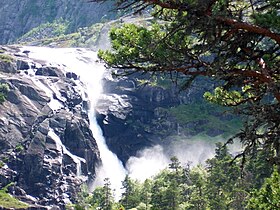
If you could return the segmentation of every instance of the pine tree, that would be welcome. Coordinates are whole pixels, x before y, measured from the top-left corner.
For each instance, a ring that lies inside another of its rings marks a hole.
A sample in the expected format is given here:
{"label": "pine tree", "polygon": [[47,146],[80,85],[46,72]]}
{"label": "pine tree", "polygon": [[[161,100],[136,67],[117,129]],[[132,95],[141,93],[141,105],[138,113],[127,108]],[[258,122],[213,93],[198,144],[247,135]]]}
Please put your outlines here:
{"label": "pine tree", "polygon": [[280,208],[280,176],[277,170],[278,169],[275,169],[271,176],[272,177],[267,178],[264,183],[260,190],[256,190],[254,191],[251,199],[249,200],[248,209],[257,210],[279,210]]}
{"label": "pine tree", "polygon": [[151,194],[152,180],[148,179],[147,178],[141,186],[140,194],[140,198],[141,202],[138,206],[137,209],[150,210],[151,204],[150,205],[151,199]]}
{"label": "pine tree", "polygon": [[206,189],[207,173],[203,166],[199,165],[198,165],[190,171],[190,179],[191,183],[189,187],[190,189],[190,202],[189,200],[190,205],[188,209],[193,210],[206,210],[208,206],[208,200],[206,194]]}
{"label": "pine tree", "polygon": [[217,143],[216,153],[214,158],[207,160],[207,171],[209,174],[207,180],[206,186],[206,190],[210,208],[213,209],[225,210],[232,209],[232,204],[235,199],[234,193],[238,188],[238,184],[240,177],[240,170],[236,163],[237,162],[232,162],[233,159],[229,153],[227,147],[221,143]]}
{"label": "pine tree", "polygon": [[112,194],[111,185],[109,178],[105,178],[103,187],[97,187],[93,192],[89,200],[89,204],[95,209],[96,208],[100,208],[103,210],[112,210],[112,207],[114,203],[114,199]]}
{"label": "pine tree", "polygon": [[126,209],[130,209],[136,207],[140,204],[140,184],[135,181],[134,181],[127,175],[122,183],[122,188],[124,191],[122,194],[122,196],[120,202],[125,208]]}
{"label": "pine tree", "polygon": [[171,162],[168,169],[164,170],[159,174],[155,177],[154,182],[152,186],[151,193],[151,201],[152,209],[156,210],[163,209],[177,210],[188,201],[189,193],[187,185],[189,184],[189,168],[182,168],[180,161],[176,157],[172,157]]}

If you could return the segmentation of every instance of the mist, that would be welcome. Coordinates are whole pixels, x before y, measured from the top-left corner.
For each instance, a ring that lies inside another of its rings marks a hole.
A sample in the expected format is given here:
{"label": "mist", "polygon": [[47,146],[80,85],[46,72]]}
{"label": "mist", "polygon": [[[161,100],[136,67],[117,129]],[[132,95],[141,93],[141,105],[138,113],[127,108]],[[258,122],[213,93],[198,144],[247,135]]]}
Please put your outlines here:
{"label": "mist", "polygon": [[215,153],[215,143],[210,142],[201,140],[191,141],[189,140],[173,141],[171,144],[172,145],[164,146],[157,145],[153,147],[144,149],[136,155],[138,156],[130,157],[126,164],[126,168],[129,176],[134,179],[143,182],[147,179],[152,177],[159,173],[163,169],[167,168],[170,163],[170,158],[176,156],[184,167],[188,165],[192,167],[200,164],[204,164],[207,159],[214,157]]}
{"label": "mist", "polygon": [[164,152],[164,148],[159,145],[153,147],[145,149],[138,153],[139,154],[135,157],[130,157],[126,164],[126,168],[129,176],[134,179],[138,180],[143,183],[146,179],[151,177],[155,175],[168,166],[170,159]]}
{"label": "mist", "polygon": [[204,164],[207,159],[214,157],[215,153],[215,143],[213,142],[209,142],[205,140],[200,140],[192,141],[184,140],[186,141],[180,140],[182,141],[177,141],[167,148],[167,153],[169,157],[176,156],[182,164],[183,166],[186,165],[195,166],[199,164]]}

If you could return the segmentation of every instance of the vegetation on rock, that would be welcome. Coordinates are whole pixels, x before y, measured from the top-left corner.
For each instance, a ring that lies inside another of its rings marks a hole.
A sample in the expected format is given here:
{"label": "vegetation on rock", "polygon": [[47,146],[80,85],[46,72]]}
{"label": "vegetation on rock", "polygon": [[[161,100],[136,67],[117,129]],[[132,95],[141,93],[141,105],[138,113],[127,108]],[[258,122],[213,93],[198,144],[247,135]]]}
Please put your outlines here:
{"label": "vegetation on rock", "polygon": [[242,126],[242,121],[237,115],[233,115],[230,110],[224,107],[221,107],[214,104],[211,104],[201,101],[191,103],[179,105],[180,106],[170,108],[169,111],[170,114],[175,117],[180,126],[184,129],[184,133],[191,136],[196,135],[200,135],[207,134],[205,135],[211,137],[218,136],[226,138],[237,132]]}
{"label": "vegetation on rock", "polygon": [[0,54],[0,62],[10,63],[14,61],[13,57],[9,55],[5,54]]}
{"label": "vegetation on rock", "polygon": [[69,34],[68,27],[68,23],[60,21],[54,21],[56,22],[43,24],[33,29],[17,40],[17,43],[24,45],[48,46],[65,47],[93,47],[100,36],[100,32],[104,24],[100,23],[93,24],[92,26],[80,28],[75,32]]}
{"label": "vegetation on rock", "polygon": [[39,26],[34,28],[30,31],[28,32],[18,39],[18,42],[23,43],[29,42],[42,39],[55,37],[59,36],[64,35],[66,34],[68,29],[69,23],[65,22],[62,20],[56,20],[52,23],[46,23],[42,24]]}
{"label": "vegetation on rock", "polygon": [[3,187],[5,188],[0,189],[0,207],[6,208],[9,209],[26,209],[30,206],[29,205],[20,201],[9,194],[7,192],[7,187],[9,186]]}
{"label": "vegetation on rock", "polygon": [[6,98],[7,93],[9,90],[9,88],[7,84],[1,84],[0,82],[0,103],[4,102]]}
{"label": "vegetation on rock", "polygon": [[[65,22],[69,23],[68,27],[68,33],[71,33],[75,31],[79,28],[89,26],[95,23],[97,23],[104,19],[110,19],[115,16],[115,13],[109,11],[113,2],[101,4],[91,4],[86,0],[82,0],[78,1],[74,0],[63,0],[57,1],[53,0],[39,1],[35,0],[17,1],[12,1],[5,0],[1,2],[0,17],[1,15],[0,26],[0,43],[4,44],[9,43],[14,43],[18,38],[32,29],[42,24],[54,23],[57,20],[62,20]],[[50,35],[53,32],[49,31]]]}

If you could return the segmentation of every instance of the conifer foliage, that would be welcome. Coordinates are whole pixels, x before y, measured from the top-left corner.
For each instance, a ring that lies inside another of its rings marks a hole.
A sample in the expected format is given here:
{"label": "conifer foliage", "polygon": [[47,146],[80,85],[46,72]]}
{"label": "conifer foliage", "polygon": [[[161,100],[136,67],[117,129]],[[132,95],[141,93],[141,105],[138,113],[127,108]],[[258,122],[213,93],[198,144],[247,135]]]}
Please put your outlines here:
{"label": "conifer foliage", "polygon": [[166,73],[185,81],[186,87],[196,78],[202,76],[218,81],[218,85],[213,92],[207,92],[203,95],[208,101],[225,106],[236,107],[238,113],[244,116],[245,121],[243,129],[230,140],[238,138],[245,146],[244,151],[241,155],[245,161],[245,155],[252,154],[257,148],[270,148],[273,152],[270,158],[271,162],[280,165],[280,146],[279,142],[280,130],[280,68],[280,30],[279,26],[280,18],[279,12],[280,4],[279,0],[239,0],[172,0],[168,1],[158,0],[129,1],[120,0],[116,2],[119,9],[138,11],[149,11],[154,18],[147,26],[131,24],[125,24],[121,27],[112,29],[110,33],[112,49],[108,51],[99,51],[99,55],[104,61],[108,67],[123,69],[124,73],[129,73],[142,71],[152,73]]}
{"label": "conifer foliage", "polygon": [[[87,207],[83,209],[126,210],[222,210],[243,210],[268,209],[275,210],[279,208],[280,183],[280,179],[277,170],[271,171],[261,177],[252,179],[252,172],[263,169],[267,163],[264,159],[248,160],[244,169],[241,171],[238,163],[233,162],[234,157],[229,152],[227,147],[218,142],[216,149],[215,156],[207,160],[205,166],[200,165],[190,168],[189,165],[183,166],[175,156],[171,158],[169,166],[158,174],[142,183],[127,176],[124,179],[122,188],[123,192],[120,201],[115,201],[112,196],[113,189],[111,189],[108,178],[103,187],[96,188],[90,196],[86,195],[77,207]],[[263,156],[262,153],[257,155]],[[255,183],[262,183],[260,185]]]}

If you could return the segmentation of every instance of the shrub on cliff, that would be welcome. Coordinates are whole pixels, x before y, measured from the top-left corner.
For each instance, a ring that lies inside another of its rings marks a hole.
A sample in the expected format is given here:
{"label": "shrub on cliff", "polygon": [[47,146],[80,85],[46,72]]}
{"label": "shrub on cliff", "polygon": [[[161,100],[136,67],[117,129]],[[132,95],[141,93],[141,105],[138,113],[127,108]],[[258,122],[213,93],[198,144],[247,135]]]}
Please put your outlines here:
{"label": "shrub on cliff", "polygon": [[0,103],[3,103],[5,101],[7,94],[7,93],[9,90],[9,86],[6,84],[1,84],[0,82]]}

